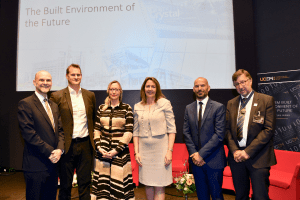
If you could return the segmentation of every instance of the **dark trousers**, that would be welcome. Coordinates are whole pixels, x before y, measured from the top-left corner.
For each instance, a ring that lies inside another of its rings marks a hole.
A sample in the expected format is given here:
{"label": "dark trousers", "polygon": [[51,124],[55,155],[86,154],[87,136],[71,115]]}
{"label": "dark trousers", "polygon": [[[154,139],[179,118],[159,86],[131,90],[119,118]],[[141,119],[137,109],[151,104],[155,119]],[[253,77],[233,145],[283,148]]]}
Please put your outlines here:
{"label": "dark trousers", "polygon": [[269,200],[268,191],[269,193],[269,185],[270,167],[256,169],[258,168],[253,168],[249,160],[248,161],[237,163],[235,161],[231,161],[230,164],[230,169],[231,167],[233,181],[236,192],[236,200],[248,200],[249,198],[250,186],[250,178],[251,180],[253,193],[252,198],[252,200]]}
{"label": "dark trousers", "polygon": [[222,192],[223,174],[223,169],[213,169],[211,168],[206,164],[201,167],[194,165],[194,163],[191,163],[193,171],[193,173],[195,181],[197,195],[199,200],[210,200],[210,195],[212,199],[213,200],[224,200]]}
{"label": "dark trousers", "polygon": [[78,191],[80,200],[90,200],[90,192],[91,178],[92,156],[92,148],[90,143],[89,136],[82,139],[78,140],[73,139],[69,150],[66,154],[62,156],[60,170],[60,183],[59,200],[71,200],[71,193],[74,170],[76,169],[78,187]]}
{"label": "dark trousers", "polygon": [[54,169],[45,171],[35,172],[30,172],[24,171],[24,175],[26,186],[26,200],[55,200],[56,198],[57,191],[58,177],[57,172],[55,167]]}

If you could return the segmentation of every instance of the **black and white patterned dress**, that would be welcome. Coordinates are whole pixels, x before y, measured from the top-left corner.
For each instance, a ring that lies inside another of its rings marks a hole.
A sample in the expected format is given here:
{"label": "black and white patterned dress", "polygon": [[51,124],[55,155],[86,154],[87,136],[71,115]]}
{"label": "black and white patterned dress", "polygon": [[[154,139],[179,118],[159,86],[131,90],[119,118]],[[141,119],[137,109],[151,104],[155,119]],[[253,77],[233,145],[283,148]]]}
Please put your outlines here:
{"label": "black and white patterned dress", "polygon": [[132,171],[129,151],[128,144],[132,138],[133,124],[133,117],[132,108],[127,104],[121,102],[119,105],[113,108],[110,105],[105,111],[103,110],[104,104],[100,105],[97,114],[95,125],[95,129],[101,132],[100,140],[102,148],[108,152],[114,149],[119,153],[111,160],[102,158],[102,154],[98,151],[96,153],[94,165],[94,169],[91,198],[92,200],[105,199],[115,200],[130,199],[135,199],[134,194],[132,176]]}

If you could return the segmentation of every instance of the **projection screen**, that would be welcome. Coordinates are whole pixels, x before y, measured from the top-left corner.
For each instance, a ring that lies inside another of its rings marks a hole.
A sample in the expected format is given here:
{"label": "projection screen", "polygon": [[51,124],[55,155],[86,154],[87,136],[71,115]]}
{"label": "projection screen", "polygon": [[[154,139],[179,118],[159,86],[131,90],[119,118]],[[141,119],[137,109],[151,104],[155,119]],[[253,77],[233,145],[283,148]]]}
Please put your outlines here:
{"label": "projection screen", "polygon": [[19,0],[18,48],[17,61],[17,91],[34,91],[32,81],[36,72],[40,70],[46,70],[51,73],[53,81],[53,91],[66,87],[67,83],[65,76],[67,66],[73,63],[80,64],[83,76],[81,87],[91,90],[106,90],[108,83],[113,80],[119,80],[124,90],[139,90],[144,79],[148,76],[153,76],[158,79],[163,89],[190,89],[195,79],[200,76],[207,78],[212,89],[233,89],[231,77],[235,70],[235,57],[232,0],[103,0]]}

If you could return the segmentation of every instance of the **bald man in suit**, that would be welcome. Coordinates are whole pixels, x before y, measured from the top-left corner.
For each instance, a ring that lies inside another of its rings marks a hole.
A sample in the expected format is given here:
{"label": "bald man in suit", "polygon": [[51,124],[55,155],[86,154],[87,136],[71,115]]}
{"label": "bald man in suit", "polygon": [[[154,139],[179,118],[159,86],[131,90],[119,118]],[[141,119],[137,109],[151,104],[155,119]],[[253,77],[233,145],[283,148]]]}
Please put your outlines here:
{"label": "bald man in suit", "polygon": [[210,89],[207,79],[200,77],[194,81],[193,90],[197,100],[186,106],[184,119],[183,132],[187,148],[190,155],[190,160],[195,180],[197,196],[199,200],[223,200],[224,198],[222,193],[223,173],[224,168],[226,165],[226,158],[224,150],[223,140],[225,136],[225,106],[218,102],[212,100],[207,96]]}
{"label": "bald man in suit", "polygon": [[56,198],[58,180],[57,167],[57,162],[59,161],[64,150],[64,137],[59,110],[58,111],[58,106],[47,98],[47,94],[50,90],[52,85],[52,79],[50,74],[46,71],[39,71],[35,76],[33,83],[36,88],[35,93],[19,102],[18,107],[18,118],[20,130],[25,142],[25,145],[23,155],[23,167],[26,186],[26,200],[52,200]]}
{"label": "bald man in suit", "polygon": [[276,164],[276,159],[274,151],[273,142],[275,123],[275,105],[273,97],[255,92],[252,88],[252,76],[245,70],[241,69],[233,74],[232,79],[237,91],[240,95],[229,101],[227,105],[226,120],[226,129],[227,143],[230,153],[229,151],[228,159],[232,174],[233,181],[236,192],[236,200],[249,200],[250,180],[251,180],[253,192],[253,199],[258,200],[268,200],[270,168],[271,166]]}

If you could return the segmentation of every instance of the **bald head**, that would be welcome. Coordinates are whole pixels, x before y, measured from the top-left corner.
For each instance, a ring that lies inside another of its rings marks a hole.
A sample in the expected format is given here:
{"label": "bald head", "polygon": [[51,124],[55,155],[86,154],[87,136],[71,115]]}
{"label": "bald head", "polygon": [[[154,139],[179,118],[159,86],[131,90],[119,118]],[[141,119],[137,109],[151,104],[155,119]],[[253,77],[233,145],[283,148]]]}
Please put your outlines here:
{"label": "bald head", "polygon": [[39,76],[46,75],[50,76],[52,80],[51,74],[47,71],[43,70],[40,71],[39,71],[35,74],[35,78],[36,80]]}
{"label": "bald head", "polygon": [[207,79],[202,77],[198,77],[194,82],[194,86],[196,83],[196,82],[200,82],[198,81],[205,82],[208,86],[208,82]]}
{"label": "bald head", "polygon": [[201,101],[208,96],[208,92],[210,91],[210,87],[206,78],[200,77],[198,78],[194,81],[194,85],[193,90],[195,94],[197,99],[200,101]]}
{"label": "bald head", "polygon": [[43,96],[46,97],[48,92],[49,92],[52,86],[52,78],[50,73],[46,71],[43,70],[38,72],[35,75],[35,79],[33,81],[34,86],[36,87],[36,91]]}

